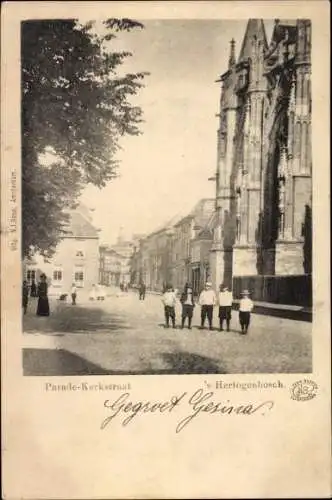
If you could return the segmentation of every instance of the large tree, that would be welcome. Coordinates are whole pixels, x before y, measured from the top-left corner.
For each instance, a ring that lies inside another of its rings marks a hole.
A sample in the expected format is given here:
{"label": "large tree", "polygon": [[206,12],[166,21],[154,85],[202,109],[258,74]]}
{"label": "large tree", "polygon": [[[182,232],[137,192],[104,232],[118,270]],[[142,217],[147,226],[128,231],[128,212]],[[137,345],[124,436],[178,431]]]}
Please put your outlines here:
{"label": "large tree", "polygon": [[[32,249],[47,257],[52,255],[57,243],[66,230],[68,220],[67,209],[74,206],[83,186],[89,183],[102,187],[115,176],[117,167],[116,154],[120,146],[120,138],[124,135],[138,135],[143,111],[131,102],[131,97],[135,95],[143,85],[144,72],[132,74],[121,72],[121,65],[131,53],[112,50],[112,42],[117,33],[143,27],[140,23],[126,19],[109,19],[103,22],[103,29],[98,31],[93,23],[79,24],[77,20],[56,20],[26,21],[22,23],[21,33],[22,121],[22,243],[23,255],[28,255]],[[54,161],[45,163],[45,152],[51,152]]]}

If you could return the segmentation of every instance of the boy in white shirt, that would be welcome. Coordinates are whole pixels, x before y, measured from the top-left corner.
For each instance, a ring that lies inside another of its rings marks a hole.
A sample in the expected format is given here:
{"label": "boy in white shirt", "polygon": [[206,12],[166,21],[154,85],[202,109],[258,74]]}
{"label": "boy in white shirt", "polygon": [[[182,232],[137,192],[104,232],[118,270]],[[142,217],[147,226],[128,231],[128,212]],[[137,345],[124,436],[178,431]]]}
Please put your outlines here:
{"label": "boy in white shirt", "polygon": [[216,297],[215,293],[212,288],[212,283],[207,282],[204,289],[201,293],[199,299],[199,304],[201,307],[201,329],[203,329],[206,317],[208,318],[209,328],[212,331],[213,311],[214,306],[216,303]]}
{"label": "boy in white shirt", "polygon": [[165,293],[164,293],[162,297],[162,301],[164,305],[165,321],[166,325],[165,323],[166,328],[169,328],[169,319],[171,319],[172,323],[172,327],[175,328],[175,307],[177,299],[174,291],[172,286],[168,286]]}
{"label": "boy in white shirt", "polygon": [[253,309],[254,305],[253,301],[249,298],[249,291],[245,289],[242,293],[242,299],[240,300],[239,311],[239,319],[241,327],[242,334],[246,334],[248,330],[250,322],[250,316],[251,312]]}
{"label": "boy in white shirt", "polygon": [[232,292],[229,291],[228,287],[222,285],[220,286],[219,301],[219,315],[220,327],[220,331],[223,331],[223,323],[226,319],[227,331],[230,331],[231,309],[232,311],[233,297]]}

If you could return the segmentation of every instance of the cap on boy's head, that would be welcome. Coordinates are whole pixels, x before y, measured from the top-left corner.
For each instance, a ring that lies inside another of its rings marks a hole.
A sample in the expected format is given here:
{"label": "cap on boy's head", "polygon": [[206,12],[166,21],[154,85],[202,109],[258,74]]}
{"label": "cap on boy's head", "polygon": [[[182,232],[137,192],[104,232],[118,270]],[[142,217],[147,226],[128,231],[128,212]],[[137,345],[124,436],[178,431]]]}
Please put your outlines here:
{"label": "cap on boy's head", "polygon": [[249,295],[249,291],[246,289],[242,291],[242,295]]}
{"label": "cap on boy's head", "polygon": [[210,287],[213,285],[209,282],[206,282],[206,286],[205,284],[206,287]]}
{"label": "cap on boy's head", "polygon": [[228,291],[228,287],[224,285],[223,284],[222,290],[224,291]]}

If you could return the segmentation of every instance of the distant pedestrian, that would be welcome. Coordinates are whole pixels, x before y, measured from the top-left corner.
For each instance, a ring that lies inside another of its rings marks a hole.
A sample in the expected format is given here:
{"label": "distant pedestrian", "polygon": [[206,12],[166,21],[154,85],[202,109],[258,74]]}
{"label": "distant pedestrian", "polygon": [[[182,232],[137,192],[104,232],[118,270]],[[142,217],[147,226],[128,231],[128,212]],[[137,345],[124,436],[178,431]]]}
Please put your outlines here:
{"label": "distant pedestrian", "polygon": [[38,301],[36,314],[39,316],[49,316],[50,313],[48,297],[48,287],[45,274],[40,275],[40,281],[38,285]]}
{"label": "distant pedestrian", "polygon": [[72,284],[71,293],[72,301],[72,305],[76,305],[77,291],[77,289],[75,283]]}
{"label": "distant pedestrian", "polygon": [[102,301],[106,299],[105,298],[106,294],[103,286],[102,285],[98,285],[97,292],[97,299],[98,301]]}
{"label": "distant pedestrian", "polygon": [[124,289],[124,285],[122,281],[120,284],[120,289],[123,293]]}
{"label": "distant pedestrian", "polygon": [[34,278],[31,282],[30,292],[30,296],[33,297],[37,297],[37,289],[36,284]]}
{"label": "distant pedestrian", "polygon": [[227,331],[231,330],[230,329],[231,314],[233,301],[233,296],[231,291],[229,291],[228,287],[221,285],[219,295],[219,313],[220,331],[223,331],[223,323],[225,319],[226,321]]}
{"label": "distant pedestrian", "polygon": [[22,305],[24,314],[26,314],[28,305],[29,295],[29,288],[26,280],[23,281],[22,292]]}
{"label": "distant pedestrian", "polygon": [[176,327],[175,320],[176,322],[175,310],[176,300],[177,300],[172,286],[170,284],[162,297],[162,301],[164,305],[165,323],[166,328],[169,328],[169,320],[171,319],[172,323],[172,327],[175,328]]}
{"label": "distant pedestrian", "polygon": [[195,305],[193,297],[193,290],[191,286],[187,283],[185,286],[184,290],[180,298],[180,301],[182,305],[182,313],[181,328],[183,329],[184,327],[186,318],[188,318],[188,329],[191,329],[192,318],[193,316],[193,312]]}
{"label": "distant pedestrian", "polygon": [[95,284],[93,284],[89,294],[89,300],[93,300],[92,301],[96,300],[96,288]]}
{"label": "distant pedestrian", "polygon": [[248,331],[250,320],[251,313],[253,309],[254,305],[253,301],[249,298],[249,291],[245,289],[242,293],[242,297],[240,301],[239,310],[239,319],[241,327],[241,330],[242,334],[246,334]]}
{"label": "distant pedestrian", "polygon": [[199,299],[199,303],[201,307],[201,329],[204,329],[205,321],[206,317],[208,318],[209,328],[212,331],[213,315],[213,309],[216,302],[216,297],[215,293],[212,288],[212,284],[208,282],[205,285],[205,289],[201,293]]}
{"label": "distant pedestrian", "polygon": [[146,286],[144,282],[141,282],[139,285],[139,300],[145,300],[146,288]]}

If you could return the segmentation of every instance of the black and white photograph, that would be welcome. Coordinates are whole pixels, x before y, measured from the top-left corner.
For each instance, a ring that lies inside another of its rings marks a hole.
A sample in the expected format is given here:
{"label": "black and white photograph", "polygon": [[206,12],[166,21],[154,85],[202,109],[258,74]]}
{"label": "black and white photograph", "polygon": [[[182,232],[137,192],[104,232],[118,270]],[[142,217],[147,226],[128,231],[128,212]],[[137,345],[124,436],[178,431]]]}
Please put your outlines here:
{"label": "black and white photograph", "polygon": [[302,18],[282,19],[177,19],[85,18],[78,15],[76,19],[27,19],[21,22],[22,296],[22,360],[24,376],[248,374],[312,373],[312,174],[318,166],[312,163],[311,19]]}

